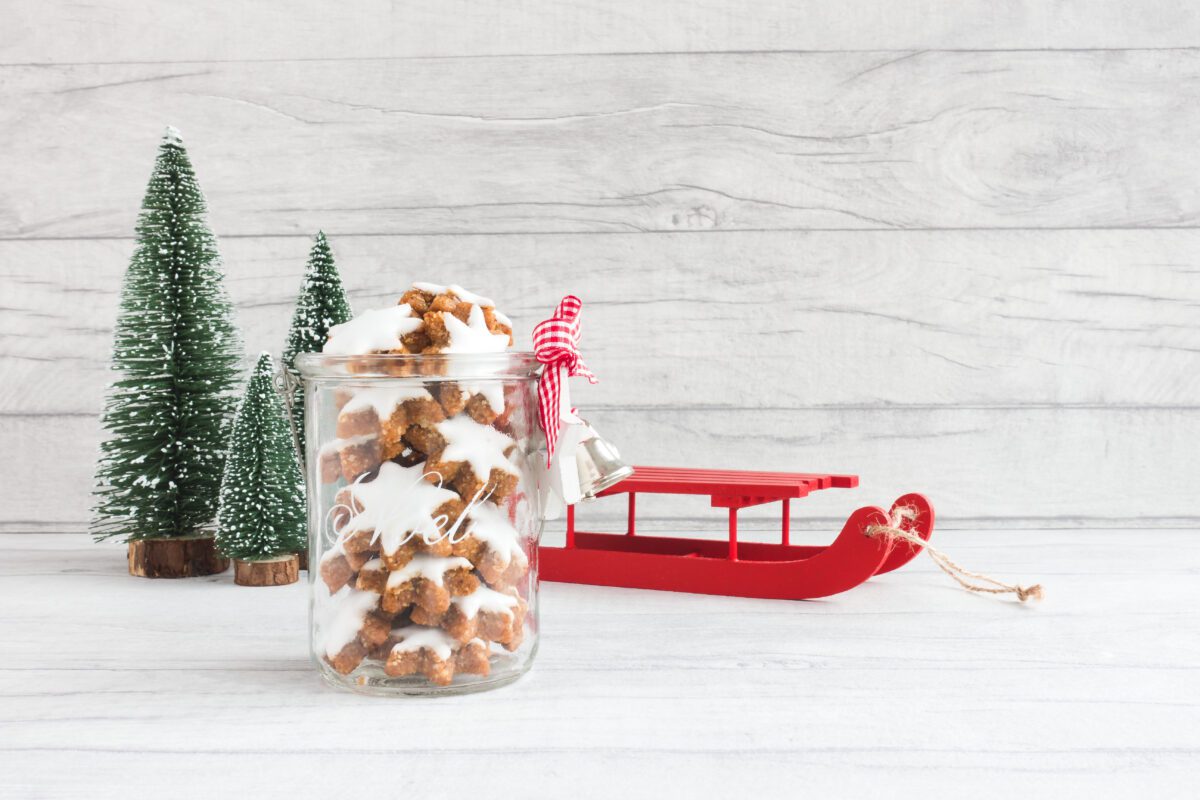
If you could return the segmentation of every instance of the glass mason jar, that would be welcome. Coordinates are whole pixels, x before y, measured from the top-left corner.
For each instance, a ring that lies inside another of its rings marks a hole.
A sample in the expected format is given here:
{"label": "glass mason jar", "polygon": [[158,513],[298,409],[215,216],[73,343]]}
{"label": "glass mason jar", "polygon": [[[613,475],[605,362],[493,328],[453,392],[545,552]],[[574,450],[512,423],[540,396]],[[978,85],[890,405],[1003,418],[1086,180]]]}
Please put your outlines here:
{"label": "glass mason jar", "polygon": [[537,547],[543,523],[533,453],[542,440],[537,423],[536,388],[538,363],[531,353],[506,352],[493,354],[337,356],[309,353],[296,361],[305,385],[306,453],[310,539],[310,648],[322,676],[332,685],[375,694],[454,694],[511,683],[530,667],[537,648]]}

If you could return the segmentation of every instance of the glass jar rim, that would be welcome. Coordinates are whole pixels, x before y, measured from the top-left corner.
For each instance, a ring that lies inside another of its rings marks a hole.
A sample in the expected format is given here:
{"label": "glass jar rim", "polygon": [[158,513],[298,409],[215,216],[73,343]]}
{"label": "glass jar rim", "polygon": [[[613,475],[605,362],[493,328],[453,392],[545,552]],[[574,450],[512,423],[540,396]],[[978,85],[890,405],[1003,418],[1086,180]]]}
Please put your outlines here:
{"label": "glass jar rim", "polygon": [[531,351],[506,351],[497,353],[417,354],[385,353],[359,355],[336,355],[320,353],[299,353],[294,361],[301,378],[317,380],[327,379],[378,380],[417,379],[424,381],[450,381],[467,378],[522,379],[533,379],[542,365]]}

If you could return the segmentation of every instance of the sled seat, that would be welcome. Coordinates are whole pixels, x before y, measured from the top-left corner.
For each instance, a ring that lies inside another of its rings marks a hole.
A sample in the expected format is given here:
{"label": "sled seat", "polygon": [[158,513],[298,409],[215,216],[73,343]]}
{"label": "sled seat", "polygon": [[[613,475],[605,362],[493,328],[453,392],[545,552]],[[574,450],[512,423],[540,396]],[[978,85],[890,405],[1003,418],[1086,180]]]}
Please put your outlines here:
{"label": "sled seat", "polygon": [[[628,494],[628,504],[626,536],[636,536],[636,501],[638,493],[708,495],[712,506],[729,509],[729,531],[728,558],[738,559],[737,516],[738,509],[775,502],[781,502],[781,545],[790,545],[790,500],[804,497],[814,491],[832,488],[854,488],[859,484],[857,475],[700,469],[670,467],[636,466],[630,477],[600,493],[598,497]],[[566,549],[576,547],[576,537],[574,505],[567,508]]]}

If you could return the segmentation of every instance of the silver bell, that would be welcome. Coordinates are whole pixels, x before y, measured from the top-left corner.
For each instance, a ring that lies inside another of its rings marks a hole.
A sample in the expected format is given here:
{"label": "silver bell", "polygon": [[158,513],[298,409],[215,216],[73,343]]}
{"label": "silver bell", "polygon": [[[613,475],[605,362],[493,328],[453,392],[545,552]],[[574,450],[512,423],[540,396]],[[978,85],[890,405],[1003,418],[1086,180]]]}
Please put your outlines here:
{"label": "silver bell", "polygon": [[633,475],[633,468],[623,462],[616,447],[606,440],[602,439],[586,421],[581,421],[581,436],[576,453],[576,461],[581,499],[586,500],[594,499],[598,494]]}

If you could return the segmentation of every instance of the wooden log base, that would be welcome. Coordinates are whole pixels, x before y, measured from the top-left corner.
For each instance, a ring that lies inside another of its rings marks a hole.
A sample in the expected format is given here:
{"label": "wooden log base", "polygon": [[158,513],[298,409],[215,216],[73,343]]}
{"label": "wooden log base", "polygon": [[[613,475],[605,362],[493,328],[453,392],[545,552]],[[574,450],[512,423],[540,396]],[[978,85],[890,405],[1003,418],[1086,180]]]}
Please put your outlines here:
{"label": "wooden log base", "polygon": [[230,561],[216,550],[213,537],[165,537],[136,540],[128,542],[128,568],[132,576],[152,578],[181,578],[211,575],[223,572],[229,568]]}
{"label": "wooden log base", "polygon": [[300,560],[296,553],[278,558],[252,561],[234,560],[235,583],[244,586],[277,586],[295,583],[299,579]]}
{"label": "wooden log base", "polygon": [[309,557],[308,550],[306,549],[297,554],[299,561],[299,569],[303,571],[307,571],[309,567]]}

